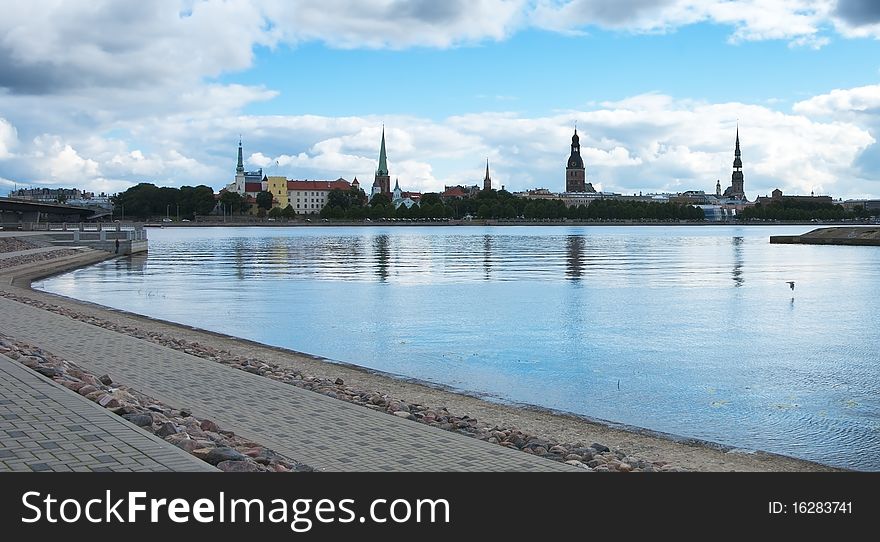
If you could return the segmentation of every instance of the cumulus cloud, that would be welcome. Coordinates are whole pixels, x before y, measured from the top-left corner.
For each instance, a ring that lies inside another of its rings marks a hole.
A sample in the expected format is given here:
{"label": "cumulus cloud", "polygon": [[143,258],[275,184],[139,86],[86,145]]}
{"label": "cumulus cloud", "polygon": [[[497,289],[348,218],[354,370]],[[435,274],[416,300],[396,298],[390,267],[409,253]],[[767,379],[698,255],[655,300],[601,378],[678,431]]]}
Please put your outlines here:
{"label": "cumulus cloud", "polygon": [[12,155],[12,150],[17,144],[17,130],[11,123],[4,118],[0,117],[0,160],[8,157]]}
{"label": "cumulus cloud", "polygon": [[679,27],[700,22],[709,22],[732,26],[731,41],[748,41],[774,39],[790,40],[792,44],[816,47],[826,44],[828,39],[819,35],[822,23],[827,20],[832,7],[830,0],[662,0],[658,1],[638,0],[539,0],[534,11],[534,23],[545,28],[560,31],[573,31],[592,26],[632,32],[669,32]]}
{"label": "cumulus cloud", "polygon": [[880,4],[874,0],[838,0],[834,13],[848,24],[855,27],[875,24],[880,23]]}

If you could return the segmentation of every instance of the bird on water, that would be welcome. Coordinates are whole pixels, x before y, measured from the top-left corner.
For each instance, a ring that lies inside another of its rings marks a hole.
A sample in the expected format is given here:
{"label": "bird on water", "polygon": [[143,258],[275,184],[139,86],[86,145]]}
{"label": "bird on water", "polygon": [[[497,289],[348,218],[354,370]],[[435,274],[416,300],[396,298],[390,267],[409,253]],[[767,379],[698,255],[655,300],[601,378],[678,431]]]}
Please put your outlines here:
{"label": "bird on water", "polygon": [[795,289],[795,282],[793,281],[787,281],[787,283],[790,287],[792,291],[793,290]]}

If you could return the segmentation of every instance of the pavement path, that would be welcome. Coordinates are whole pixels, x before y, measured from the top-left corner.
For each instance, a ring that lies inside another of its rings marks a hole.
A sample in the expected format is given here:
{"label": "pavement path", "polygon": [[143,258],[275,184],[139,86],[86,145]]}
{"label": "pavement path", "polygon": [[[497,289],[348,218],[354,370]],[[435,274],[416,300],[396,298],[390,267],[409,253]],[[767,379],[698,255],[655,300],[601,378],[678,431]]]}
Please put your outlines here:
{"label": "pavement path", "polygon": [[213,467],[135,426],[78,394],[59,385],[15,361],[0,354],[0,471],[44,471],[67,472],[75,471],[96,472],[217,471]]}
{"label": "pavement path", "polygon": [[12,338],[38,346],[97,374],[108,374],[114,379],[176,408],[188,407],[197,417],[212,419],[224,427],[287,456],[321,470],[344,471],[578,471],[574,467],[362,407],[193,356],[140,339],[94,326],[0,297],[0,330]]}

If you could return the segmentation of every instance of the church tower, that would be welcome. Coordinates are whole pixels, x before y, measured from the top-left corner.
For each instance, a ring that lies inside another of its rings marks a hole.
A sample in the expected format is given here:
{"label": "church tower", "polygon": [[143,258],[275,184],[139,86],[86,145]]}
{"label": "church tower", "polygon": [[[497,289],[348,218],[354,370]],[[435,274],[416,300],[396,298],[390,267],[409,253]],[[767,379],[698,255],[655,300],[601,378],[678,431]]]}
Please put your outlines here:
{"label": "church tower", "polygon": [[733,171],[732,175],[731,186],[725,191],[724,196],[740,200],[747,200],[744,191],[744,178],[742,170],[742,164],[740,147],[740,143],[737,126],[735,149],[735,157],[733,163]]}
{"label": "church tower", "polygon": [[487,158],[486,172],[485,177],[483,181],[483,190],[486,191],[490,191],[491,189],[491,180],[489,170],[489,163]]}
{"label": "church tower", "polygon": [[373,184],[372,195],[379,193],[391,196],[390,177],[388,170],[387,163],[386,148],[385,141],[384,126],[383,126],[381,143],[378,167],[375,174],[375,179]]}
{"label": "church tower", "polygon": [[579,137],[575,126],[574,134],[572,137],[571,152],[566,169],[566,192],[586,192],[585,175],[585,168],[583,160],[580,153]]}
{"label": "church tower", "polygon": [[239,194],[244,194],[246,187],[245,171],[243,163],[243,156],[242,141],[240,136],[238,150],[236,172],[234,184],[235,184],[235,192]]}

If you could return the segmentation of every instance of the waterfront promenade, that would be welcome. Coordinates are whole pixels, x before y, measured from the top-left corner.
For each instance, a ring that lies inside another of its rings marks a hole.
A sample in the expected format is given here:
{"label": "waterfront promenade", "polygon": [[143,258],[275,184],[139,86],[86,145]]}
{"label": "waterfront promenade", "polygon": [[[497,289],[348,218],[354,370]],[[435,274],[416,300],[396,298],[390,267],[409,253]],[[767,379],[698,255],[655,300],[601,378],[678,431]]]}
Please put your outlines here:
{"label": "waterfront promenade", "polygon": [[137,427],[76,393],[57,384],[15,361],[0,354],[0,471],[110,472],[217,471],[213,467]]}
{"label": "waterfront promenade", "polygon": [[[0,297],[0,328],[6,336],[37,346],[96,374],[108,373],[115,380],[172,406],[191,409],[195,416],[208,417],[237,434],[323,471],[578,471],[574,467],[368,409],[212,362],[135,337],[108,330]],[[44,434],[51,434],[54,442],[68,454],[48,465],[53,470],[65,470],[65,460],[76,466],[91,466],[92,450],[76,452],[77,436],[52,423],[57,417],[62,427],[82,425],[57,416],[65,409],[94,414],[95,405],[82,403],[67,390],[33,373],[30,378],[8,378],[2,391],[5,416],[29,415],[32,421],[49,424]],[[124,466],[137,461],[138,453],[155,459],[156,467],[201,470],[203,466],[190,462],[162,463],[166,453],[180,452],[171,445],[151,437],[155,448],[143,447],[138,451],[116,449],[116,456],[125,455]],[[10,288],[16,270],[5,270],[0,278],[4,288]],[[65,264],[103,258],[90,250]],[[23,441],[3,439],[15,445],[5,455],[26,451]],[[51,388],[58,388],[54,406],[45,406],[34,400],[49,401]],[[24,375],[29,369],[3,367]],[[15,425],[7,423],[3,430],[20,431]],[[131,425],[132,433],[150,436]],[[113,422],[123,426],[127,423],[119,419]]]}

